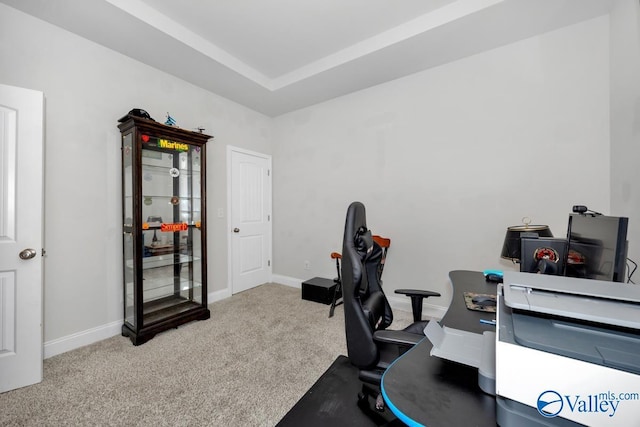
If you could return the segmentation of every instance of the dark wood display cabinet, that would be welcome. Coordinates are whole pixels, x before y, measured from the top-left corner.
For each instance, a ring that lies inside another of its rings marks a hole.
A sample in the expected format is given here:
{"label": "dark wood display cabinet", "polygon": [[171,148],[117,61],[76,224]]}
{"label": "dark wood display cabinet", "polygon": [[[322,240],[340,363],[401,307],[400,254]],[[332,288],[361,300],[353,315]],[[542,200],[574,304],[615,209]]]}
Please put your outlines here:
{"label": "dark wood display cabinet", "polygon": [[208,319],[210,315],[207,305],[206,230],[205,184],[206,144],[212,136],[161,124],[149,119],[128,115],[119,120],[122,140],[122,185],[124,277],[124,322],[121,334],[130,338],[134,345],[143,344],[160,332],[194,320]]}

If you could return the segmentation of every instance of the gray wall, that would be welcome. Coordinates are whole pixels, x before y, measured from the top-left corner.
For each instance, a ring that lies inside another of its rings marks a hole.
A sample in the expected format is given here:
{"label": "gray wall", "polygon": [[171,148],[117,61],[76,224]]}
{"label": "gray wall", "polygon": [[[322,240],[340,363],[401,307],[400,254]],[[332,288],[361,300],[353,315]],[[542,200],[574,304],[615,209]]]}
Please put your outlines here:
{"label": "gray wall", "polygon": [[[499,257],[506,226],[521,223],[521,217],[529,217],[536,223],[548,224],[557,236],[565,236],[568,216],[573,204],[584,204],[608,213],[610,207],[609,140],[609,17],[602,17],[487,52],[276,118],[274,136],[274,273],[299,278],[336,275],[328,253],[341,247],[345,211],[350,201],[359,200],[367,207],[369,227],[392,240],[384,276],[386,290],[405,287],[429,288],[447,294],[446,298],[429,300],[433,305],[448,306],[448,272],[454,269],[516,268]],[[304,270],[304,261],[311,261],[311,270]]]}

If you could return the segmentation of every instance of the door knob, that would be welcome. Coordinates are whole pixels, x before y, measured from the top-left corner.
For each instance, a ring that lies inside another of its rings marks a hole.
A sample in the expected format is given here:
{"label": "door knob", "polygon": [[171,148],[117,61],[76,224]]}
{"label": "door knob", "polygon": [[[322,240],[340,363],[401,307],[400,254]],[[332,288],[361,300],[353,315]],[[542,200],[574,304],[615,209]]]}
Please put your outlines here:
{"label": "door knob", "polygon": [[241,230],[238,228],[234,228],[233,231],[235,233],[237,233]]}
{"label": "door knob", "polygon": [[30,259],[35,257],[37,253],[34,249],[28,248],[23,250],[19,253],[19,257],[24,260]]}

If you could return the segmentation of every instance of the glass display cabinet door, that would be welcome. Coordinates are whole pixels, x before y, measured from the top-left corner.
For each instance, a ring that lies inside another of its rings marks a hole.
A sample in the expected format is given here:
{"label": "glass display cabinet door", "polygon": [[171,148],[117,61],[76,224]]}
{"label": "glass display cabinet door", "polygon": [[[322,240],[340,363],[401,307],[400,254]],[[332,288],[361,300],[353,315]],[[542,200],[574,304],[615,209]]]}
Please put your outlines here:
{"label": "glass display cabinet door", "polygon": [[143,326],[166,318],[202,305],[203,301],[202,283],[201,210],[200,168],[201,164],[200,146],[170,141],[158,138],[150,138],[141,145],[142,233],[142,244],[143,248],[142,271]]}
{"label": "glass display cabinet door", "polygon": [[136,273],[135,248],[134,241],[134,229],[133,225],[134,217],[134,170],[133,155],[134,151],[133,140],[133,133],[128,133],[123,136],[122,145],[123,155],[122,153],[123,201],[123,225],[124,283],[124,316],[125,322],[131,325],[134,330],[137,328],[136,315],[135,281]]}

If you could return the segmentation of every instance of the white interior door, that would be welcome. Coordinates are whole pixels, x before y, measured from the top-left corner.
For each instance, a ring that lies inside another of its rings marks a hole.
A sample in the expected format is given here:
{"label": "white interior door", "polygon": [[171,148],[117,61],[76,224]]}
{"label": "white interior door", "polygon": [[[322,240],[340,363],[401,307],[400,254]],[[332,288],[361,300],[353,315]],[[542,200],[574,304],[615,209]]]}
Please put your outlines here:
{"label": "white interior door", "polygon": [[0,84],[0,392],[6,391],[40,382],[42,378],[43,344],[42,316],[43,312],[42,293],[43,271],[42,251],[43,245],[43,119],[44,95],[40,92]]}
{"label": "white interior door", "polygon": [[243,291],[270,281],[271,275],[271,160],[270,156],[229,147],[230,157],[230,217],[231,272],[232,290],[233,294]]}

